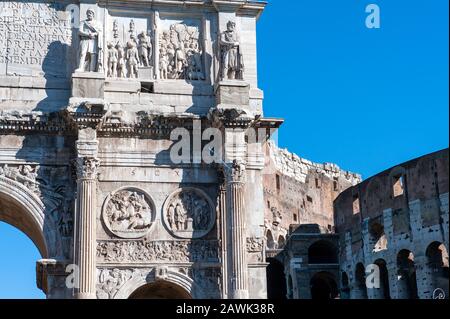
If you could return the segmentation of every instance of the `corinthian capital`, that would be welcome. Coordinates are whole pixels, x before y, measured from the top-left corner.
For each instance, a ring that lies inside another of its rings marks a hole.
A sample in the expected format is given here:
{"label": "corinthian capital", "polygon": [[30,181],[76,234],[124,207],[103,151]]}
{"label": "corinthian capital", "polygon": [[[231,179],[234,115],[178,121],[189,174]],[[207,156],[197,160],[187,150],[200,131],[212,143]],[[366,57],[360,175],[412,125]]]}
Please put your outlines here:
{"label": "corinthian capital", "polygon": [[246,179],[246,167],[244,162],[243,161],[233,160],[232,164],[228,163],[224,164],[224,173],[227,183],[245,183]]}
{"label": "corinthian capital", "polygon": [[80,179],[96,179],[98,174],[98,170],[100,162],[98,158],[92,157],[79,157],[76,162],[77,168],[77,177]]}

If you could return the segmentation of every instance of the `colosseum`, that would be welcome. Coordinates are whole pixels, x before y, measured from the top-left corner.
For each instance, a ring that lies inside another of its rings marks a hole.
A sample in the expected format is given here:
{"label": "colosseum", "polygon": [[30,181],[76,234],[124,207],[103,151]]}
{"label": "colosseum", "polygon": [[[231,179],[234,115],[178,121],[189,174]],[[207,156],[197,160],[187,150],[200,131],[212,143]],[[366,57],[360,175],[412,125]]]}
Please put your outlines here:
{"label": "colosseum", "polygon": [[258,86],[256,24],[267,3],[256,0],[17,0],[0,2],[0,219],[24,232],[31,239],[43,257],[36,262],[36,282],[47,298],[110,299],[141,298],[194,299],[319,299],[448,298],[448,148],[399,165],[367,179],[330,163],[317,164],[277,147],[271,139],[284,120],[264,116],[264,93]]}
{"label": "colosseum", "polygon": [[308,298],[375,299],[417,299],[448,298],[449,278],[449,226],[448,222],[449,150],[445,149],[395,166],[363,181],[359,175],[341,170],[334,164],[315,164],[269,144],[270,163],[267,167],[275,166],[276,173],[265,175],[264,188],[266,207],[266,256],[268,265],[268,297]]}

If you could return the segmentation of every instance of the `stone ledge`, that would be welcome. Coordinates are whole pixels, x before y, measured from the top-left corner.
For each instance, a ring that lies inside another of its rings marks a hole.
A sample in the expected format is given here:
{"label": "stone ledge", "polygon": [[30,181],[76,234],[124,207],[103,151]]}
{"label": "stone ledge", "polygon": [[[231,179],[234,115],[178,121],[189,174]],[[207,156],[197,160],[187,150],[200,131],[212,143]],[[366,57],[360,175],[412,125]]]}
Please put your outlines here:
{"label": "stone ledge", "polygon": [[154,94],[173,94],[201,96],[202,95],[210,96],[214,95],[213,86],[205,82],[198,81],[194,81],[188,82],[184,80],[167,80],[161,81],[154,81]]}

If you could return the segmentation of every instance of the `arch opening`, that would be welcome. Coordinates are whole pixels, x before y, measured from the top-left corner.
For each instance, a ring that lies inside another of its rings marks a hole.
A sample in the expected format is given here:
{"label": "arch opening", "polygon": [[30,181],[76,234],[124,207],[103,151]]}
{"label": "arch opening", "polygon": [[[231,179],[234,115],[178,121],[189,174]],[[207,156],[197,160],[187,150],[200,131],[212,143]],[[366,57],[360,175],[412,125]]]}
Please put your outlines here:
{"label": "arch opening", "polygon": [[48,258],[48,249],[42,227],[39,221],[31,212],[14,198],[0,191],[0,221],[4,222],[20,230],[29,237],[38,249],[43,259],[44,258]]}
{"label": "arch opening", "polygon": [[355,273],[355,277],[354,298],[357,299],[367,299],[368,297],[367,293],[366,280],[365,266],[361,263],[356,264]]}
{"label": "arch opening", "polygon": [[36,261],[42,258],[38,248],[26,234],[16,227],[4,222],[0,221],[0,245],[1,265],[0,280],[2,289],[0,289],[0,299],[8,299],[12,298],[17,299],[46,299],[46,293],[37,285],[36,274]]}
{"label": "arch opening", "polygon": [[310,279],[311,298],[319,300],[327,300],[334,299],[338,297],[338,288],[334,277],[331,273],[323,271],[325,272],[318,272]]}
{"label": "arch opening", "polygon": [[276,248],[280,249],[284,248],[285,243],[285,239],[284,237],[280,235],[278,239],[278,247]]}
{"label": "arch opening", "polygon": [[433,242],[426,248],[427,264],[428,271],[431,275],[431,287],[433,291],[438,288],[444,290],[445,296],[449,296],[449,259],[448,252],[444,244],[437,242]]}
{"label": "arch opening", "polygon": [[369,228],[369,237],[373,251],[374,252],[382,251],[387,249],[387,236],[386,238],[384,227],[382,223],[377,222],[373,221],[375,222],[372,222]]}
{"label": "arch opening", "polygon": [[129,297],[129,299],[192,299],[192,296],[183,288],[173,283],[165,281],[156,281],[158,282],[149,283],[142,286],[136,289]]}
{"label": "arch opening", "polygon": [[277,246],[271,231],[269,230],[267,230],[266,235],[266,245],[267,249],[271,249],[270,250],[278,248],[275,246]]}
{"label": "arch opening", "polygon": [[379,288],[373,288],[374,292],[373,296],[375,300],[376,299],[391,299],[390,295],[389,278],[386,262],[384,259],[379,259],[374,262],[374,264],[378,266],[379,270]]}
{"label": "arch opening", "polygon": [[349,280],[348,276],[346,272],[342,272],[341,279],[341,289],[340,298],[343,299],[350,299],[350,293]]}
{"label": "arch opening", "polygon": [[267,262],[270,264],[267,267],[267,293],[268,299],[273,299],[282,300],[287,299],[287,290],[286,279],[284,271],[284,266],[281,262],[274,258],[267,258]]}
{"label": "arch opening", "polygon": [[411,251],[404,249],[399,252],[397,256],[398,294],[398,298],[403,299],[418,299],[418,294],[416,278],[416,274],[414,262],[414,256]]}

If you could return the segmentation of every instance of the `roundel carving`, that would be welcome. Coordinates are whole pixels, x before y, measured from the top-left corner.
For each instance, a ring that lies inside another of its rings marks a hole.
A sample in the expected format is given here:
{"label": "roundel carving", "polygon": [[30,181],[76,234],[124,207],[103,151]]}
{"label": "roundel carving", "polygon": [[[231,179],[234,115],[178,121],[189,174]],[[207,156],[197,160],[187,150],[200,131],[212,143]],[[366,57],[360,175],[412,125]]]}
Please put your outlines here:
{"label": "roundel carving", "polygon": [[182,238],[199,238],[204,236],[210,232],[214,225],[215,221],[215,211],[213,203],[206,193],[201,190],[194,188],[183,188],[177,190],[167,199],[163,209],[163,217],[165,224],[168,229],[174,236]]}
{"label": "roundel carving", "polygon": [[115,235],[122,238],[139,238],[144,236],[149,230],[155,218],[155,210],[153,202],[148,194],[139,189],[131,187],[122,188],[110,194],[105,201],[102,216],[104,222],[107,228]]}

